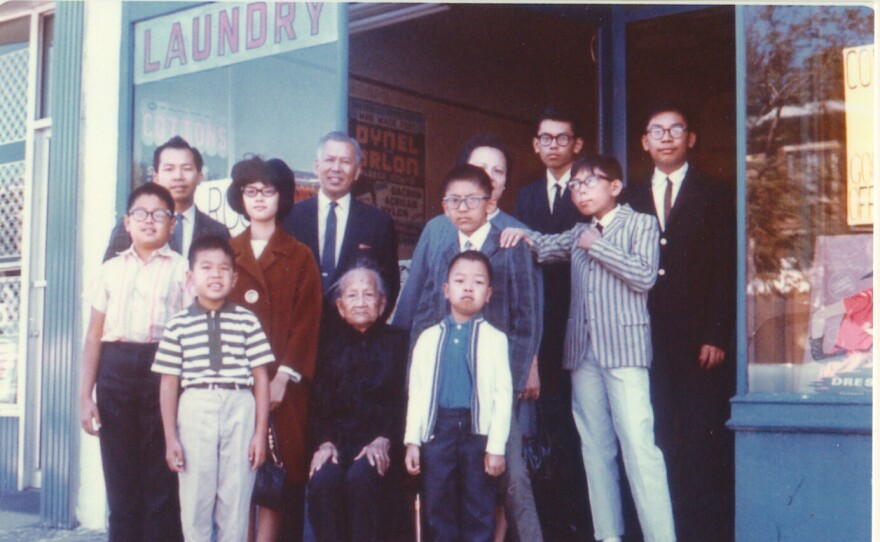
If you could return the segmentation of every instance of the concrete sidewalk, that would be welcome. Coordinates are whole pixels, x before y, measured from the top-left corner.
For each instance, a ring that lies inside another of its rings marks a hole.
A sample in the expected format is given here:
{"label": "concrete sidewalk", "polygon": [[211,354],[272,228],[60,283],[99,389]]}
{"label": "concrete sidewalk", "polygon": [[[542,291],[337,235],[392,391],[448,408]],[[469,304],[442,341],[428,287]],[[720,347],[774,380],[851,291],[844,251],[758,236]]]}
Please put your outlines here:
{"label": "concrete sidewalk", "polygon": [[58,540],[68,542],[103,542],[107,540],[106,532],[82,529],[66,530],[51,529],[41,526],[39,516],[39,492],[35,490],[27,490],[20,492],[0,493],[0,542],[31,542],[54,541]]}

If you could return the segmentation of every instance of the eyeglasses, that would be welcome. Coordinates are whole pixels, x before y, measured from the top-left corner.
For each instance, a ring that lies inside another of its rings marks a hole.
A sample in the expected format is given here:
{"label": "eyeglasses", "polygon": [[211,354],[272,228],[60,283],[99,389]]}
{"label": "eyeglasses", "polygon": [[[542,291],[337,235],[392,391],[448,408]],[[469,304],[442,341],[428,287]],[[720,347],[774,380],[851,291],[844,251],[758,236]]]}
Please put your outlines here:
{"label": "eyeglasses", "polygon": [[603,175],[593,175],[582,180],[580,179],[572,179],[567,184],[568,189],[573,192],[583,187],[590,189],[598,185],[599,181],[606,181],[610,182],[613,180]]}
{"label": "eyeglasses", "polygon": [[667,129],[657,125],[649,126],[646,132],[652,140],[661,140],[665,135],[668,132],[671,137],[675,139],[679,139],[683,137],[684,133],[688,128],[681,125],[677,124]]}
{"label": "eyeglasses", "polygon": [[142,208],[136,208],[129,211],[128,216],[137,222],[142,222],[146,221],[148,216],[152,218],[156,223],[163,223],[169,220],[173,215],[170,211],[163,209],[157,209],[152,211],[148,211]]}
{"label": "eyeglasses", "polygon": [[261,188],[259,188],[252,186],[245,186],[242,190],[245,197],[251,198],[255,198],[259,194],[266,198],[270,198],[276,195],[279,191],[274,187],[270,186]]}
{"label": "eyeglasses", "polygon": [[463,202],[465,205],[466,209],[471,210],[477,208],[483,200],[490,200],[490,196],[471,195],[466,197],[454,196],[445,196],[442,201],[449,207],[454,210],[459,210]]}
{"label": "eyeglasses", "polygon": [[555,140],[560,147],[565,147],[572,143],[575,138],[573,135],[564,133],[555,136],[545,133],[537,134],[536,138],[541,146],[549,147]]}

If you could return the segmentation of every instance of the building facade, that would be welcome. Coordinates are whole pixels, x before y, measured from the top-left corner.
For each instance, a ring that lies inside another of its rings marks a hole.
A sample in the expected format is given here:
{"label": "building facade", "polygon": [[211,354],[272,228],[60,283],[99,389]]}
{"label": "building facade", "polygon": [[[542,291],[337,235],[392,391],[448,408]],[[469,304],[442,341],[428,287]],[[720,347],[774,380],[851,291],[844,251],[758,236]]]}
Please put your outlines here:
{"label": "building facade", "polygon": [[699,137],[693,161],[736,190],[738,240],[736,344],[737,385],[728,425],[736,437],[736,539],[865,540],[870,539],[873,339],[872,313],[876,78],[874,9],[872,5],[578,5],[115,2],[0,2],[0,445],[0,491],[40,487],[42,519],[49,525],[103,527],[107,515],[97,442],[80,431],[77,400],[80,353],[88,312],[80,297],[97,270],[110,232],[132,187],[149,177],[153,148],[180,133],[205,154],[206,180],[197,194],[197,205],[235,229],[243,226],[223,198],[231,164],[249,152],[287,160],[305,197],[314,185],[312,162],[316,139],[331,129],[347,130],[364,144],[366,159],[356,195],[389,211],[397,222],[402,259],[407,259],[424,221],[440,212],[440,179],[463,141],[476,132],[496,132],[513,151],[513,167],[501,207],[511,208],[516,189],[541,174],[530,147],[531,121],[545,104],[564,106],[583,117],[586,149],[617,155],[630,179],[646,177],[651,167],[639,145],[642,117],[658,96],[677,99],[693,111]]}

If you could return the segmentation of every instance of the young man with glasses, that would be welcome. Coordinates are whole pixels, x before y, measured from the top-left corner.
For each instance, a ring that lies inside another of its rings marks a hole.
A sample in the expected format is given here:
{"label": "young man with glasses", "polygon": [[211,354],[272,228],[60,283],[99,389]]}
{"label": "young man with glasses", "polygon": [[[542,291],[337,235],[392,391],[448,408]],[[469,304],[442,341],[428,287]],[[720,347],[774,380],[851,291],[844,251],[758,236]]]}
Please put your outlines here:
{"label": "young man with glasses", "polygon": [[[535,496],[546,539],[564,541],[581,539],[588,536],[590,514],[583,482],[584,472],[570,406],[571,397],[569,375],[562,369],[563,347],[571,291],[569,262],[541,264],[544,285],[543,332],[538,358],[541,393],[539,401],[543,413],[544,431],[550,434],[561,445],[553,458],[554,470],[558,475],[551,480],[535,481]],[[546,234],[563,233],[584,219],[572,202],[566,183],[571,179],[571,168],[583,145],[580,124],[570,112],[547,108],[536,120],[532,146],[546,168],[546,175],[517,191],[514,217],[532,230]]]}
{"label": "young man with glasses", "polygon": [[[203,236],[219,236],[228,240],[230,235],[227,227],[198,209],[194,204],[194,193],[204,177],[202,172],[203,160],[201,153],[180,136],[174,136],[156,149],[153,155],[153,168],[152,181],[168,190],[172,195],[174,202],[175,227],[168,240],[170,248],[186,257],[192,241]],[[131,246],[132,239],[121,219],[112,232],[104,257],[104,262]]]}
{"label": "young man with glasses", "polygon": [[650,110],[641,139],[642,148],[651,156],[655,167],[648,182],[634,182],[628,188],[630,205],[637,211],[655,216],[660,229],[658,279],[649,297],[654,353],[651,381],[658,444],[666,456],[679,541],[733,540],[733,438],[724,424],[729,417],[729,399],[734,391],[734,362],[730,352],[734,318],[735,266],[734,200],[728,188],[689,164],[688,157],[698,138],[686,112],[678,105],[664,104]]}

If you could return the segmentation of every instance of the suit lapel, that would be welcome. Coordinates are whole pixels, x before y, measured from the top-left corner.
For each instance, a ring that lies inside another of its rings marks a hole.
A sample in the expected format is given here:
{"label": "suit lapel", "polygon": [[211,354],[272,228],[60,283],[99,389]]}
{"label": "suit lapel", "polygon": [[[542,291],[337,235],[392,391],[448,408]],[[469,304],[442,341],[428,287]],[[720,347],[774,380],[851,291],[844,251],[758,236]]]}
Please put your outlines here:
{"label": "suit lapel", "polygon": [[499,250],[500,232],[495,225],[491,225],[489,233],[480,250],[484,254],[490,258]]}
{"label": "suit lapel", "polygon": [[629,218],[633,211],[629,205],[624,204],[619,207],[617,212],[610,224],[603,230],[603,237],[609,237],[615,234],[618,229],[622,228],[624,224]]}
{"label": "suit lapel", "polygon": [[304,219],[306,226],[305,231],[306,235],[304,239],[299,240],[307,245],[312,251],[315,257],[316,261],[320,262],[320,250],[318,246],[318,198],[317,196],[301,203],[304,207]]}
{"label": "suit lapel", "polygon": [[689,166],[687,173],[683,181],[676,199],[670,212],[670,216],[666,218],[666,230],[675,223],[679,215],[683,214],[682,209],[687,207],[690,201],[699,187],[695,178],[697,175],[693,166]]}
{"label": "suit lapel", "polygon": [[350,202],[350,207],[339,256],[336,265],[334,276],[334,282],[338,277],[340,272],[357,248],[357,238],[355,240],[357,228],[361,228],[366,226],[361,217],[361,209],[360,205],[364,205],[352,196]]}

